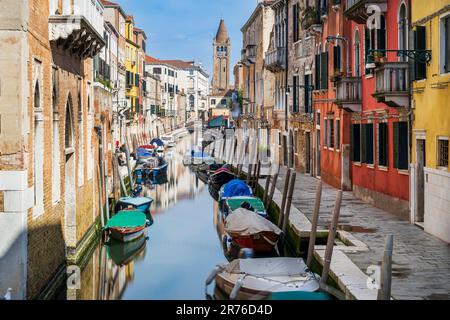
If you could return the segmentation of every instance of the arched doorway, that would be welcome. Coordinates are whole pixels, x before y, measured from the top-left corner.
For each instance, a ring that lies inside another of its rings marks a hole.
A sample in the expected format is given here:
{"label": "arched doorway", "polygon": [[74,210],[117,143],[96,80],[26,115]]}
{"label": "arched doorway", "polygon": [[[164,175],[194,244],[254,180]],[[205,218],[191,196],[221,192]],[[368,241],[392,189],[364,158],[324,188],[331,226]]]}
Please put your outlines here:
{"label": "arched doorway", "polygon": [[66,102],[65,118],[65,198],[65,234],[66,246],[71,247],[76,247],[76,200],[75,167],[74,129],[72,107],[72,100],[70,94]]}

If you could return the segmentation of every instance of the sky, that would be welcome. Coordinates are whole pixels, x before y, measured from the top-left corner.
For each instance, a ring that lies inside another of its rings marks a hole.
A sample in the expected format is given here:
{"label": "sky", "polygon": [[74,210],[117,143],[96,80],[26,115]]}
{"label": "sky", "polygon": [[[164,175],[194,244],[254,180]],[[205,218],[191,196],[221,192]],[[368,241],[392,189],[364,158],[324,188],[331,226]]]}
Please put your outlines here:
{"label": "sky", "polygon": [[242,34],[240,30],[251,14],[256,6],[257,0],[117,0],[126,13],[134,16],[137,27],[143,29],[147,35],[147,54],[160,59],[170,59],[193,60],[197,63],[202,63],[212,79],[212,60],[213,54],[212,43],[217,31],[221,17],[225,21],[232,44],[232,55],[230,75],[233,79],[232,68],[240,58],[240,53],[242,46]]}

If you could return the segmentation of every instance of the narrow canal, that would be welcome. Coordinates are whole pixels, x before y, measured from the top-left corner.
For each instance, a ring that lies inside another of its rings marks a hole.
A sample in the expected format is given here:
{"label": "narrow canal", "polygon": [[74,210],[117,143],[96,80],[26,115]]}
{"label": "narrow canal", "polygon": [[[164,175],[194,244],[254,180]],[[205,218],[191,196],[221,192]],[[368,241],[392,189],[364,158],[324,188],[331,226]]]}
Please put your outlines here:
{"label": "narrow canal", "polygon": [[166,158],[169,163],[167,181],[163,180],[159,185],[147,186],[143,195],[150,196],[155,200],[151,208],[154,224],[148,228],[147,240],[138,241],[130,244],[115,243],[98,245],[87,262],[81,268],[81,281],[79,289],[74,288],[65,290],[59,296],[64,299],[103,299],[107,300],[118,299],[205,299],[205,280],[217,263],[226,262],[218,235],[214,217],[215,201],[211,198],[207,186],[196,177],[195,173],[183,165],[182,160],[184,154],[191,144],[190,137],[186,137],[178,142],[177,147],[166,153]]}

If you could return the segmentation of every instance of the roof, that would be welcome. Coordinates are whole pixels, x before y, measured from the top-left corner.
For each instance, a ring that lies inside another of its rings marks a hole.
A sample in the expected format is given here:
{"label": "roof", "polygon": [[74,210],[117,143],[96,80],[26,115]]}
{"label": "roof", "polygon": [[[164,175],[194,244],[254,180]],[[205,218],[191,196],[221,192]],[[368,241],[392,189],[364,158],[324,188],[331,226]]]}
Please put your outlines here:
{"label": "roof", "polygon": [[220,22],[219,26],[215,39],[216,42],[221,43],[226,42],[230,39],[229,38],[227,30],[225,23],[223,19],[221,19]]}
{"label": "roof", "polygon": [[274,0],[264,0],[260,2],[259,2],[255,8],[253,12],[249,18],[246,22],[241,29],[241,32],[245,32],[246,30],[251,24],[258,15],[261,8],[273,5],[276,1]]}
{"label": "roof", "polygon": [[177,69],[181,70],[192,69],[198,70],[198,71],[203,73],[206,77],[210,77],[209,76],[200,66],[195,65],[195,61],[174,60],[163,60],[147,55],[145,59],[146,64],[151,65],[164,65]]}
{"label": "roof", "polygon": [[120,5],[114,2],[109,1],[105,0],[101,0],[102,3],[105,8],[114,8],[118,10],[122,15],[122,16],[126,18],[127,16],[127,15]]}
{"label": "roof", "polygon": [[144,39],[147,40],[147,36],[144,30],[136,27],[134,27],[134,32],[138,34],[140,34],[138,33],[142,34]]}

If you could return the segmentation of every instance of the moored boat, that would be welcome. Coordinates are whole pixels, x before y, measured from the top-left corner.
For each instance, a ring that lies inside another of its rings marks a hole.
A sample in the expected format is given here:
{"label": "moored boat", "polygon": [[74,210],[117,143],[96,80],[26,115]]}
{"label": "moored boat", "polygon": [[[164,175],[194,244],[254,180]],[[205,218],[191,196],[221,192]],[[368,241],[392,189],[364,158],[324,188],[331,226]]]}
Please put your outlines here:
{"label": "moored boat", "polygon": [[231,241],[230,248],[233,247],[238,253],[240,249],[245,248],[253,249],[254,253],[268,253],[273,252],[278,241],[281,230],[275,225],[267,219],[252,211],[242,208],[238,208],[231,213],[225,220],[225,232]]}
{"label": "moored boat", "polygon": [[120,198],[117,204],[117,211],[123,210],[127,209],[131,207],[136,210],[141,212],[147,215],[150,215],[150,207],[154,200],[152,198],[148,197],[123,197],[121,198]]}
{"label": "moored boat", "polygon": [[107,223],[104,228],[104,229],[111,237],[115,239],[123,242],[127,242],[135,240],[144,235],[147,224],[147,218],[145,214],[140,211],[135,211],[131,210],[129,211],[121,211],[112,217]]}
{"label": "moored boat", "polygon": [[231,197],[224,200],[221,204],[221,209],[224,216],[226,217],[232,212],[239,208],[243,208],[256,213],[262,217],[267,218],[268,214],[266,209],[262,200],[256,197],[250,196],[239,196],[235,197]]}
{"label": "moored boat", "polygon": [[227,264],[218,265],[208,278],[205,285],[209,285],[214,279],[217,287],[230,299],[245,300],[267,299],[272,293],[291,292],[316,292],[320,289],[319,276],[310,271],[304,262],[302,258],[255,258],[253,259],[237,259]]}
{"label": "moored boat", "polygon": [[146,248],[147,238],[143,235],[133,241],[129,242],[122,242],[114,239],[110,239],[106,244],[107,251],[108,255],[113,261],[117,266],[127,265]]}

